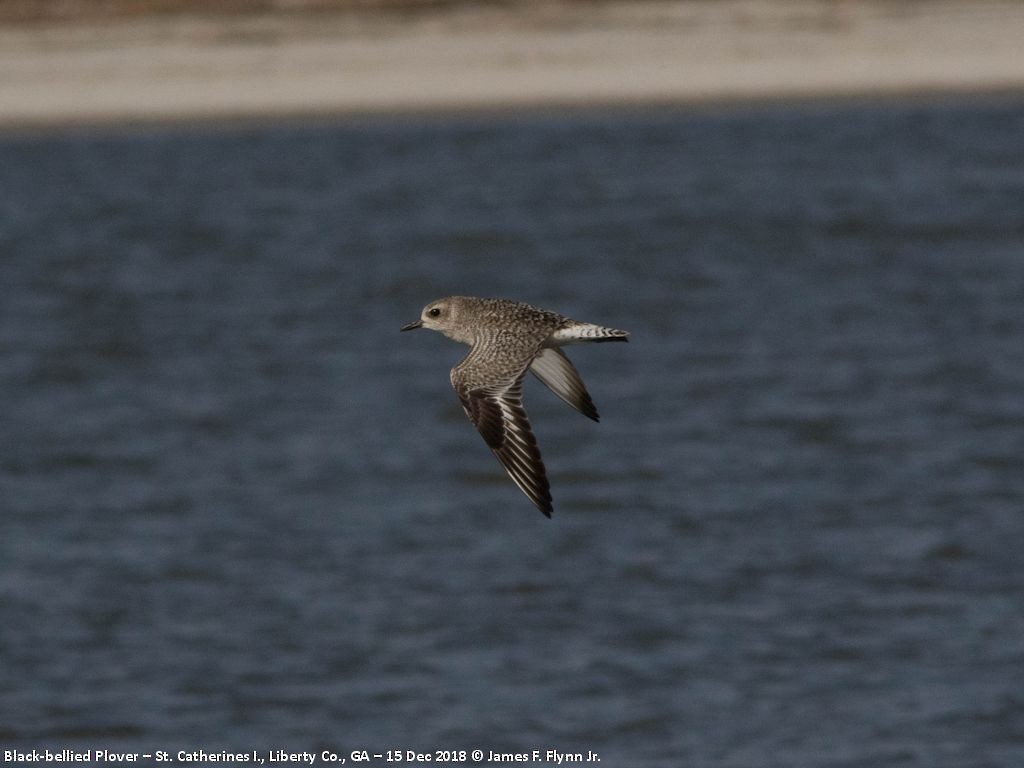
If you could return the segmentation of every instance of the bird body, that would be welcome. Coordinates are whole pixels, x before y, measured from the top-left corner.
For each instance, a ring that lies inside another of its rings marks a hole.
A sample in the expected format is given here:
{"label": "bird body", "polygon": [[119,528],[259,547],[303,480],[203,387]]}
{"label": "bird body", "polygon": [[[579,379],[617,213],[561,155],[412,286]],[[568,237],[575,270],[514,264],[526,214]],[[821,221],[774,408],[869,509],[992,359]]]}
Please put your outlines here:
{"label": "bird body", "polygon": [[451,372],[451,382],[467,415],[515,483],[547,517],[552,513],[551,494],[543,462],[522,403],[522,382],[528,370],[565,402],[595,421],[599,420],[598,413],[577,371],[559,347],[582,342],[628,341],[627,332],[574,320],[565,316],[527,304],[503,299],[451,296],[430,303],[422,311],[420,320],[403,327],[403,331],[422,327],[437,331],[456,341],[470,345],[470,352]]}

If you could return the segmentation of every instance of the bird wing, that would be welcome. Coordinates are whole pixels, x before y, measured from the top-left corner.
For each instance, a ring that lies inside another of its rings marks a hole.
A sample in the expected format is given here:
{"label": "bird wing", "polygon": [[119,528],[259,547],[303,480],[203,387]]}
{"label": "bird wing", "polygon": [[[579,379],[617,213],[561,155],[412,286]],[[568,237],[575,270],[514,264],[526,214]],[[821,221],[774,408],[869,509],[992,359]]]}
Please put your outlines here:
{"label": "bird wing", "polygon": [[551,517],[552,499],[544,465],[526,413],[522,404],[522,382],[533,355],[513,374],[495,374],[474,349],[451,373],[452,383],[466,413],[513,481],[544,515]]}
{"label": "bird wing", "polygon": [[579,374],[567,356],[556,348],[542,348],[532,362],[528,369],[556,395],[576,410],[594,421],[599,421],[599,416],[595,406]]}

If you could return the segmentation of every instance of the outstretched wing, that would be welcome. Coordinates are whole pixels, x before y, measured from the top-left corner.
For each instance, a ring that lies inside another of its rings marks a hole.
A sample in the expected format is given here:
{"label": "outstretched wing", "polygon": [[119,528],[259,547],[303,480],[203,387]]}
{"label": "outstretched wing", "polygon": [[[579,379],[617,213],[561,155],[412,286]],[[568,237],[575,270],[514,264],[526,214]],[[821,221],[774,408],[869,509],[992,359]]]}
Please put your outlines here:
{"label": "outstretched wing", "polygon": [[542,348],[530,365],[529,370],[556,395],[572,407],[595,422],[599,421],[599,416],[595,406],[579,374],[569,359],[558,348]]}
{"label": "outstretched wing", "polygon": [[[488,366],[472,353],[452,371],[452,383],[468,416],[514,482],[542,513],[550,518],[552,510],[552,499],[544,465],[526,413],[522,404],[522,381],[528,366],[527,360],[518,372],[510,375],[494,375]],[[496,377],[498,381],[486,381]]]}

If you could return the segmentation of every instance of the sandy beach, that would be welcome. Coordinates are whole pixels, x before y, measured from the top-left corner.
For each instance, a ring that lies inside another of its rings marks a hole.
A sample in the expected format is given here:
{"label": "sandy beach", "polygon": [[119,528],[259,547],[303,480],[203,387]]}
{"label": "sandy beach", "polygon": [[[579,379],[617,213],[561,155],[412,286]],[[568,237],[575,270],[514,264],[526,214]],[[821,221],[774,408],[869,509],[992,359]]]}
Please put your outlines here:
{"label": "sandy beach", "polygon": [[7,127],[371,113],[391,111],[493,109],[799,98],[910,95],[1024,90],[1024,4],[1005,0],[897,2],[790,0],[662,0],[658,2],[548,3],[501,6],[457,6],[413,13],[341,12],[197,15],[175,14],[116,19],[8,24],[0,28],[0,122]]}

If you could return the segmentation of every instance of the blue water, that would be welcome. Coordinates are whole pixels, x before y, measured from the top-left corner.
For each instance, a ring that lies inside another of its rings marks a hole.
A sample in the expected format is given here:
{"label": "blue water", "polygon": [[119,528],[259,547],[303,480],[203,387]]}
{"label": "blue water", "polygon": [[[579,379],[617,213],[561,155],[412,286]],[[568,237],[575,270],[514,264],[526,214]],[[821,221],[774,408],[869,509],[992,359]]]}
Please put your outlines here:
{"label": "blue water", "polygon": [[[372,120],[354,122],[97,131],[0,138],[0,749],[220,750],[465,750],[598,752],[606,767],[1024,766],[1024,102],[998,101]],[[399,334],[429,300],[452,293],[512,297],[632,332],[631,343],[569,349],[603,417],[593,425],[529,380],[525,398],[551,479],[556,515],[547,521],[510,482],[463,415],[447,375],[466,350],[434,333]]]}

